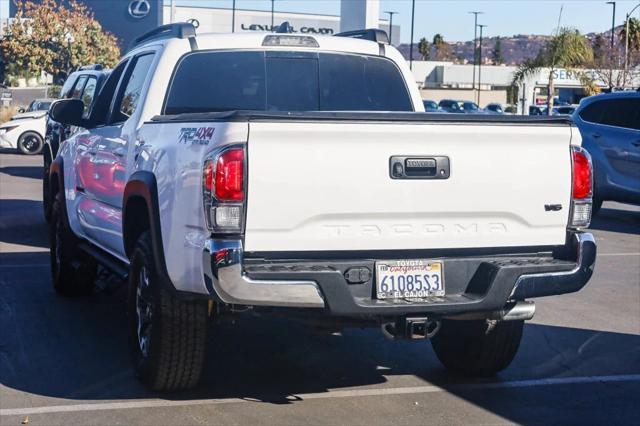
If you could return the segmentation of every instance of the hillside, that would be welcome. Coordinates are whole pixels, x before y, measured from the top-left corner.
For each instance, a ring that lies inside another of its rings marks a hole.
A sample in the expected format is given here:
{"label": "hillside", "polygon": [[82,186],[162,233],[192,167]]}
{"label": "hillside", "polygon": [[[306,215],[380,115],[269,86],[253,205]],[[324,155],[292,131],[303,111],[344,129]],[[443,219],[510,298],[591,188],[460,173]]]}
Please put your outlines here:
{"label": "hillside", "polygon": [[[526,59],[535,57],[539,51],[551,37],[543,35],[516,35],[509,37],[499,37],[501,42],[502,50],[502,54],[506,65],[519,65]],[[468,41],[447,42],[451,49],[452,55],[456,62],[463,63],[469,63],[473,62],[473,40]],[[491,63],[492,53],[498,36],[490,38],[483,38],[483,47],[482,51],[483,63]],[[590,33],[585,36],[592,41],[600,34],[605,40],[609,39],[611,32],[609,31],[602,33]],[[401,44],[398,48],[405,58],[409,59],[409,43]],[[413,59],[418,60],[422,59],[418,49],[417,40],[415,41],[413,55]],[[435,49],[431,44],[431,59],[435,60]],[[614,30],[618,34],[622,28],[621,26]]]}

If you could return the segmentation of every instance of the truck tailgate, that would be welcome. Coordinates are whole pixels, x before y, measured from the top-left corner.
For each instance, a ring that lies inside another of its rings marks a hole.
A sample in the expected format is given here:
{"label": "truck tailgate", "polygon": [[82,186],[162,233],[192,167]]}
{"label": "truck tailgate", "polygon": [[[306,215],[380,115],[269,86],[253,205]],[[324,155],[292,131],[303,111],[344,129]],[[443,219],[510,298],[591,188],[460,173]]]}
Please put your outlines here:
{"label": "truck tailgate", "polygon": [[[565,244],[571,189],[570,125],[515,125],[472,123],[283,122],[257,122],[249,124],[247,206],[245,250],[256,252],[291,251],[329,251],[540,246]],[[389,158],[393,156],[429,157],[446,156],[450,162],[450,176],[446,179],[391,179]],[[545,209],[545,205],[562,205],[561,210]]]}

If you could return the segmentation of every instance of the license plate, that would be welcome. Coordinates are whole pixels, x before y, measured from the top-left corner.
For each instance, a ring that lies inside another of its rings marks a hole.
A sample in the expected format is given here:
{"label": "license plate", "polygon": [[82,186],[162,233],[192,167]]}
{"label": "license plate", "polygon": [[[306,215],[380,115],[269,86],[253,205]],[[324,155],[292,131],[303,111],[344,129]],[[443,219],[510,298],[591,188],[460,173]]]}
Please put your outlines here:
{"label": "license plate", "polygon": [[392,261],[382,261],[376,262],[376,294],[378,299],[416,299],[437,296],[444,296],[445,292],[443,277],[443,272],[442,263],[437,261],[421,260],[396,260]]}

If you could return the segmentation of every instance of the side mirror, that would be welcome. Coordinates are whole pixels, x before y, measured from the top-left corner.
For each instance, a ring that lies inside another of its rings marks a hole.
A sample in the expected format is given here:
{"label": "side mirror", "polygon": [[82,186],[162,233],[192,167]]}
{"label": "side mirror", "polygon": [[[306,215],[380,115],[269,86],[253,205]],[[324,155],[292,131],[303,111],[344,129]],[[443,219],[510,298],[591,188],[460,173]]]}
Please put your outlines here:
{"label": "side mirror", "polygon": [[25,109],[23,108],[19,108],[18,111],[18,113],[24,113],[25,111]]}
{"label": "side mirror", "polygon": [[84,103],[78,99],[64,99],[56,102],[52,105],[49,114],[52,120],[67,125],[82,127],[86,127],[87,123],[87,120],[83,119]]}

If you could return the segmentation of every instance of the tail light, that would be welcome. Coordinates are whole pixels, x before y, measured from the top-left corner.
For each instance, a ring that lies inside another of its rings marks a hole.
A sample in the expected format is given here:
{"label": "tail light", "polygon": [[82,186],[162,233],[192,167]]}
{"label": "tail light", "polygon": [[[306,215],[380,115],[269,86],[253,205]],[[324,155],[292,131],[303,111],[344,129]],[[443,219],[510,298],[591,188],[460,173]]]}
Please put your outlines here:
{"label": "tail light", "polygon": [[243,232],[244,218],[245,184],[245,149],[241,146],[232,146],[216,152],[205,160],[203,171],[203,202],[205,210],[205,218],[208,228],[212,231],[218,233],[239,233]]}
{"label": "tail light", "polygon": [[589,226],[591,219],[593,187],[593,171],[591,158],[588,152],[580,147],[572,146],[572,192],[570,226],[572,228],[580,228]]}

